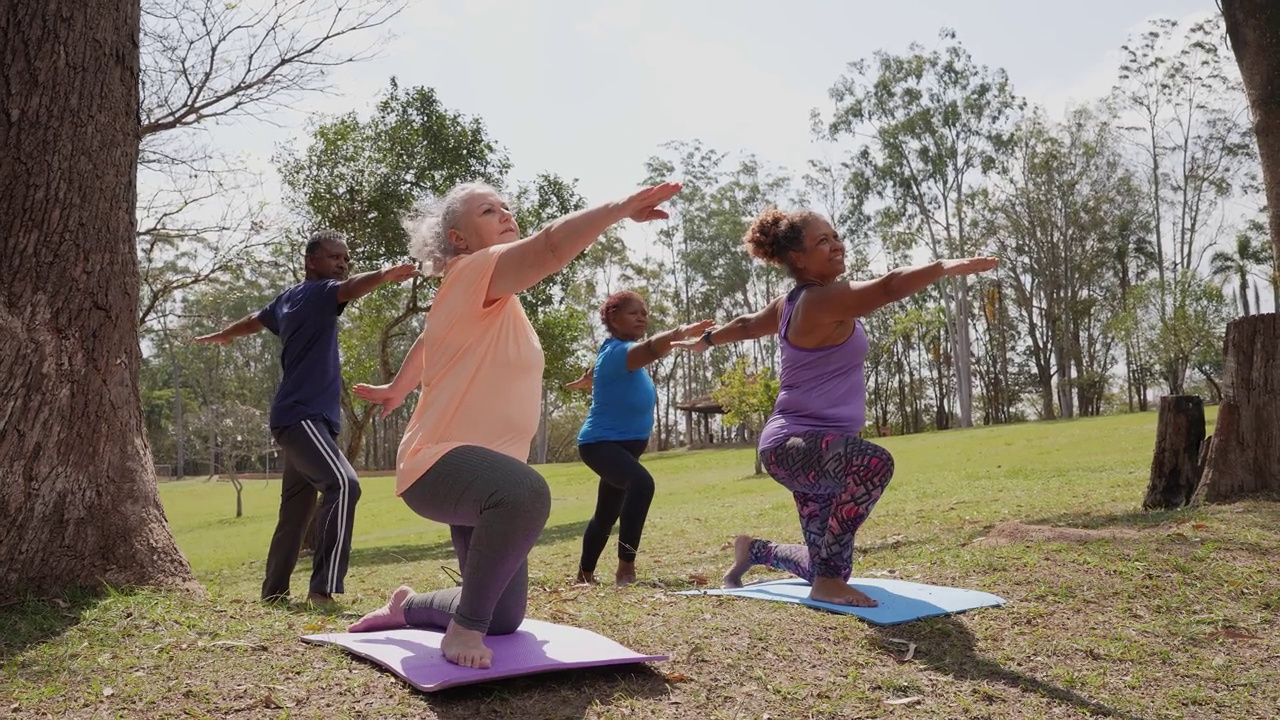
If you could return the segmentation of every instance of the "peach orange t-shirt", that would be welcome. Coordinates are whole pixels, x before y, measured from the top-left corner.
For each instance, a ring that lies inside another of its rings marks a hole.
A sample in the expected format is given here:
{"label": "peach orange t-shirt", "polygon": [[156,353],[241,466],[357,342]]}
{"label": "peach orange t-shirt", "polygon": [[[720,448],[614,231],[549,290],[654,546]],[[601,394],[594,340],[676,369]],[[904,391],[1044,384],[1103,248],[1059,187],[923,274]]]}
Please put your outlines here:
{"label": "peach orange t-shirt", "polygon": [[498,258],[510,246],[497,246],[452,259],[446,266],[441,286],[435,296],[423,336],[423,362],[420,398],[399,446],[396,479],[396,495],[400,495],[448,451],[462,445],[477,445],[526,461],[539,421],[544,357],[540,343],[517,297],[511,295],[485,306],[485,298]]}

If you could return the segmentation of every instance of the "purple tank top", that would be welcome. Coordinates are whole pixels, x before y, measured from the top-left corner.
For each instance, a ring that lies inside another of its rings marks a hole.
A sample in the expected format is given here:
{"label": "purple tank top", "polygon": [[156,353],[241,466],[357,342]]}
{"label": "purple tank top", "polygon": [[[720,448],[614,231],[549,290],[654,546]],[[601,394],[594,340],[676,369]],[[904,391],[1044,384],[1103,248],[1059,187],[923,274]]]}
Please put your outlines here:
{"label": "purple tank top", "polygon": [[784,302],[779,334],[781,348],[780,390],[774,409],[760,436],[759,447],[762,451],[782,443],[789,437],[806,431],[817,430],[849,435],[860,433],[865,423],[865,383],[864,362],[870,347],[862,323],[855,321],[855,330],[847,340],[839,344],[813,349],[796,347],[787,341],[789,325],[796,304],[808,285],[803,285],[790,290]]}

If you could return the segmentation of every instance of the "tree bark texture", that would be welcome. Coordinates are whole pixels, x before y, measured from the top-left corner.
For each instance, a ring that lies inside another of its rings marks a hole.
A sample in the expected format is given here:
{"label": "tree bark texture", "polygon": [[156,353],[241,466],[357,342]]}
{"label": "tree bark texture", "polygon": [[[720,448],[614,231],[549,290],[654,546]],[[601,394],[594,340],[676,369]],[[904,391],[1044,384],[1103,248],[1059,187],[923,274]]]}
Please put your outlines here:
{"label": "tree bark texture", "polygon": [[1175,395],[1162,397],[1160,401],[1156,441],[1148,489],[1142,507],[1148,510],[1180,509],[1189,503],[1199,483],[1201,474],[1200,450],[1205,438],[1206,424],[1202,399],[1198,396]]}
{"label": "tree bark texture", "polygon": [[1226,333],[1222,389],[1223,397],[1201,484],[1196,497],[1196,501],[1221,502],[1259,493],[1280,492],[1280,315],[1270,313],[1239,318],[1229,323]]}
{"label": "tree bark texture", "polygon": [[0,245],[7,277],[0,289],[0,543],[0,599],[60,592],[69,588],[169,583],[191,579],[191,570],[173,540],[159,502],[154,471],[144,432],[138,381],[140,354],[136,317],[139,279],[135,245],[136,168],[139,145],[139,3],[135,0],[8,0],[0,6]]}
{"label": "tree bark texture", "polygon": [[1266,192],[1273,257],[1280,258],[1280,4],[1272,0],[1220,0],[1225,26],[1249,100],[1259,152]]}

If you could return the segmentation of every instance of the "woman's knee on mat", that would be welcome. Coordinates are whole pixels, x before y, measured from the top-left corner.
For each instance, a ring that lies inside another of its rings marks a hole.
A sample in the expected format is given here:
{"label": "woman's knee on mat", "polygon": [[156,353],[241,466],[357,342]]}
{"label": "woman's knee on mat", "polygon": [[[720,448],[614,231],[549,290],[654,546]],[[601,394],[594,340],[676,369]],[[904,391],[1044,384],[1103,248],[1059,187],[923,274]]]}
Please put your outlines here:
{"label": "woman's knee on mat", "polygon": [[524,604],[514,607],[505,608],[500,604],[495,610],[487,632],[488,635],[507,635],[516,632],[524,620],[526,608]]}

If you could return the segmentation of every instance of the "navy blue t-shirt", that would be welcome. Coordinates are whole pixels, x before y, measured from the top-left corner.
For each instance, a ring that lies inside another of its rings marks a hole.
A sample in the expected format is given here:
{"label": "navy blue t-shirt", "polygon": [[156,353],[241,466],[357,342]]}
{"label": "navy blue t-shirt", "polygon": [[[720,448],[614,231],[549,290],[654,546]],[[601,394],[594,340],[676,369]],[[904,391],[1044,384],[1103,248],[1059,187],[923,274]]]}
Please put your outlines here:
{"label": "navy blue t-shirt", "polygon": [[656,389],[647,369],[628,370],[626,366],[626,354],[634,342],[611,338],[605,340],[599,350],[593,373],[592,404],[578,437],[579,444],[607,441],[617,442],[649,439],[654,422],[657,397]]}
{"label": "navy blue t-shirt", "polygon": [[308,280],[285,290],[257,314],[259,321],[282,340],[281,363],[283,374],[273,401],[270,416],[270,429],[275,430],[290,426],[305,420],[324,420],[336,436],[340,430],[340,398],[342,382],[337,334],[337,319],[346,305],[338,302],[339,280]]}

